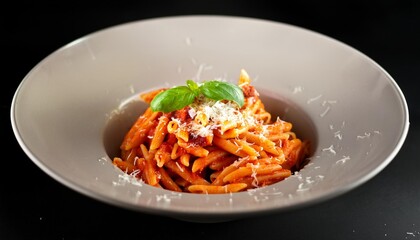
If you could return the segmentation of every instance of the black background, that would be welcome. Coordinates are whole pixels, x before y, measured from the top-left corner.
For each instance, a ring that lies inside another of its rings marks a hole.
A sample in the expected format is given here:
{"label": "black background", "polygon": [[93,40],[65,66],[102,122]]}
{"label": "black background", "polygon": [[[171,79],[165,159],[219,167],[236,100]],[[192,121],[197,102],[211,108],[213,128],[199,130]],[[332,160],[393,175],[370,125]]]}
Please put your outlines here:
{"label": "black background", "polygon": [[[162,239],[359,239],[420,239],[420,160],[416,151],[420,147],[418,86],[420,65],[420,1],[379,1],[295,2],[241,1],[105,1],[100,3],[65,1],[48,4],[37,1],[25,2],[16,1],[1,6],[1,81],[2,85],[1,104],[1,140],[3,156],[0,161],[0,239],[103,239],[107,237],[122,239],[139,239],[148,237]],[[267,19],[292,24],[322,33],[345,43],[361,51],[378,63],[393,77],[405,95],[410,111],[410,130],[402,149],[390,164],[376,176],[361,186],[341,196],[316,205],[293,211],[222,223],[205,224],[185,222],[163,217],[138,213],[108,205],[89,198],[61,185],[38,168],[23,152],[15,139],[10,122],[10,107],[14,92],[27,73],[40,61],[55,50],[76,39],[98,30],[126,22],[165,16],[189,15],[191,14],[209,14],[243,16]]]}

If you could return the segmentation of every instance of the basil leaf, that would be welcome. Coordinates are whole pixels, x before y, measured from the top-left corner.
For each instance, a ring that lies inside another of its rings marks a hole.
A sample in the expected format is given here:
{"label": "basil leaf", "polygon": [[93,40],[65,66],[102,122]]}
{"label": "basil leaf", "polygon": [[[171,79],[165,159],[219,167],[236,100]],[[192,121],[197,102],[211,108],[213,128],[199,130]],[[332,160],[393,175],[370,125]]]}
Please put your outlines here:
{"label": "basil leaf", "polygon": [[164,91],[156,95],[151,102],[150,106],[153,111],[158,111],[166,113],[177,110],[181,109],[186,106],[192,103],[196,97],[193,91],[189,88],[185,86],[177,86]]}
{"label": "basil leaf", "polygon": [[195,82],[192,80],[187,80],[186,82],[188,87],[191,89],[196,97],[200,94],[199,85]]}
{"label": "basil leaf", "polygon": [[198,84],[192,80],[186,80],[187,86],[180,86],[174,87],[157,94],[151,102],[150,106],[153,111],[158,111],[166,113],[177,110],[181,109],[186,106],[190,104],[201,94],[208,98],[218,101],[219,100],[228,100],[236,102],[241,108],[244,103],[244,97],[242,89],[238,86],[231,83],[220,81],[214,80],[205,82],[201,84]]}
{"label": "basil leaf", "polygon": [[208,81],[203,83],[199,88],[201,93],[206,97],[217,101],[218,100],[228,100],[236,102],[241,108],[244,104],[244,97],[242,89],[238,86],[231,83],[214,80],[210,81]]}

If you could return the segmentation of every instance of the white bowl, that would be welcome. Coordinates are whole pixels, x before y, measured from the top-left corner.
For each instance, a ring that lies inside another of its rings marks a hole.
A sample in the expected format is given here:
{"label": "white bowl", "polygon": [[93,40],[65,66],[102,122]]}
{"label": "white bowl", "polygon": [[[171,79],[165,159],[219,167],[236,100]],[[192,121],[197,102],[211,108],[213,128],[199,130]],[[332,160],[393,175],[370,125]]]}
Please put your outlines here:
{"label": "white bowl", "polygon": [[[13,98],[11,109],[11,122],[16,137],[23,150],[38,167],[57,181],[74,190],[99,201],[145,213],[158,214],[188,221],[203,222],[225,221],[262,214],[279,212],[306,206],[330,199],[361,185],[376,175],[390,163],[402,146],[409,128],[408,108],[403,94],[394,80],[380,65],[359,51],[330,37],[302,28],[282,23],[249,18],[222,16],[178,16],[136,21],[97,31],[74,41],[52,53],[33,68],[22,81]],[[135,100],[140,93],[160,87],[184,84],[187,79],[196,80],[222,78],[235,82],[241,69],[246,69],[270,111],[293,123],[295,131],[302,137],[313,141],[312,156],[308,165],[287,179],[266,187],[241,193],[209,195],[173,192],[153,187],[129,178],[113,165],[111,160],[115,155],[125,132],[146,105]]]}

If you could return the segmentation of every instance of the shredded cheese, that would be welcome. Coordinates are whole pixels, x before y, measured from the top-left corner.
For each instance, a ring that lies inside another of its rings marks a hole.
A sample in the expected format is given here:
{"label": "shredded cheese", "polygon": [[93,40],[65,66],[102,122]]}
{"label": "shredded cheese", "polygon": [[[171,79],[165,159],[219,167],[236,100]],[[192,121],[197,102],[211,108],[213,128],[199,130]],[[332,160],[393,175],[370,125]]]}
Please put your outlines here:
{"label": "shredded cheese", "polygon": [[192,135],[196,137],[199,136],[204,137],[213,135],[213,129],[219,129],[224,123],[228,122],[236,126],[252,126],[257,124],[258,120],[254,118],[250,111],[246,109],[242,110],[239,107],[236,103],[228,101],[217,101],[203,97],[197,99],[190,105],[190,109],[188,110],[188,114],[193,120],[198,116],[205,116],[207,121],[205,125],[200,121],[192,121],[181,125],[181,121],[179,119],[175,119],[179,125],[180,129],[185,130],[192,133]]}

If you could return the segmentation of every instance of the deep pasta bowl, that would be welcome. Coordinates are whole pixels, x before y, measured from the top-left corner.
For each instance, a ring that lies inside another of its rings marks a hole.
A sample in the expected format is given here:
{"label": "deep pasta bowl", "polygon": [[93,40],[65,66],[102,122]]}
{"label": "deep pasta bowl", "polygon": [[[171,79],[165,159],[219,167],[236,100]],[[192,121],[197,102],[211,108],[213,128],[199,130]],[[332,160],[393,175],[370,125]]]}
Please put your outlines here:
{"label": "deep pasta bowl", "polygon": [[[199,15],[158,18],[131,22],[98,31],[71,42],[46,57],[27,74],[16,91],[11,106],[11,122],[17,140],[29,159],[53,179],[74,190],[99,201],[135,211],[166,216],[188,221],[203,222],[218,222],[295,209],[330,199],[356,188],[374,177],[392,161],[404,143],[409,127],[408,107],[403,94],[394,79],[376,62],[354,48],[327,36],[296,26],[259,19],[225,16],[203,16]],[[217,194],[203,194],[173,191],[149,185],[132,175],[127,174],[113,164],[113,158],[119,154],[119,147],[127,131],[149,105],[139,99],[139,95],[156,89],[182,85],[189,79],[196,80],[222,79],[236,83],[241,69],[246,69],[266,108],[271,114],[292,123],[296,135],[311,142],[310,154],[304,167],[285,179],[273,184],[241,192]]]}

